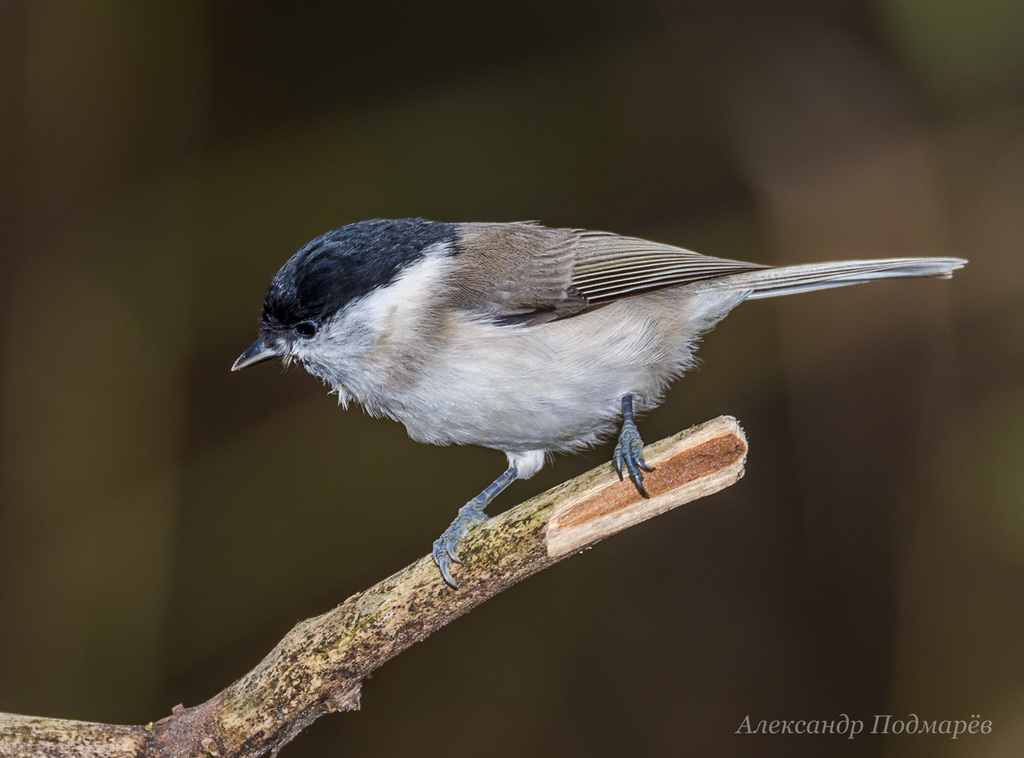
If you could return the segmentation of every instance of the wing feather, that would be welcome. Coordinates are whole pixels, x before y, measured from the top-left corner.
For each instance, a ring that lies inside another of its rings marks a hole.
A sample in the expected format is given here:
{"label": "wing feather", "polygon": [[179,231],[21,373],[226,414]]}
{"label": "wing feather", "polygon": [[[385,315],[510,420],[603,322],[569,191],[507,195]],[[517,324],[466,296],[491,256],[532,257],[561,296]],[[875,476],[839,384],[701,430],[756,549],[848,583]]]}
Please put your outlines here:
{"label": "wing feather", "polygon": [[733,274],[763,269],[762,265],[707,256],[679,247],[601,232],[585,232],[578,232],[576,255],[572,273],[572,285],[593,305],[601,304],[617,299]]}
{"label": "wing feather", "polygon": [[711,257],[669,245],[604,232],[550,228],[527,222],[511,223],[469,223],[460,225],[459,245],[462,264],[453,298],[454,305],[503,323],[537,323],[576,315],[622,298],[726,276],[768,268],[762,265]]}
{"label": "wing feather", "polygon": [[588,308],[587,300],[572,286],[572,269],[575,258],[576,230],[547,228],[531,222],[510,223],[465,223],[460,225],[458,245],[460,269],[453,281],[452,303],[456,306],[501,323],[539,323],[576,314]]}

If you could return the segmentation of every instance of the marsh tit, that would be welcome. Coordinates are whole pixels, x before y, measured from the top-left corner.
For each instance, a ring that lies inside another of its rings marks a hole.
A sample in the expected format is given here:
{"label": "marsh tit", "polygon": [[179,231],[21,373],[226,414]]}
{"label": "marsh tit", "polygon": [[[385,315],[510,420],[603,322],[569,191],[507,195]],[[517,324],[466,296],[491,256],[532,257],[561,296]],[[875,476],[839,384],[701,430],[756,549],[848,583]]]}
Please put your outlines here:
{"label": "marsh tit", "polygon": [[433,556],[447,584],[456,587],[451,568],[467,530],[486,519],[484,508],[513,481],[534,476],[549,454],[590,448],[620,428],[613,461],[621,479],[625,470],[644,497],[642,442],[633,416],[659,406],[670,383],[693,365],[696,340],[742,301],[900,277],[948,277],[967,262],[958,258],[904,258],[848,261],[776,267],[706,256],[677,247],[610,233],[545,227],[535,223],[443,223],[418,219],[376,220],[350,224],[315,238],[291,257],[274,277],[265,296],[259,338],[234,362],[233,371],[273,358],[296,362],[331,387],[344,407],[354,400],[372,415],[401,420],[414,440],[437,444],[476,444],[505,452],[509,468],[465,506],[433,546]]}

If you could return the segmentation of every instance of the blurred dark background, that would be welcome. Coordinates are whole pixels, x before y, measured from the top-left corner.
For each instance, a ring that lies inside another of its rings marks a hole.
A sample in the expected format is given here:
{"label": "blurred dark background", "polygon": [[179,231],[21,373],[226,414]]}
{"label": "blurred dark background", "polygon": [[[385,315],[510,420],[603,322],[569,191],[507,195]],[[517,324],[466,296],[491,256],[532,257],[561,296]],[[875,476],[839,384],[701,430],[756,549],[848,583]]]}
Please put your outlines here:
{"label": "blurred dark background", "polygon": [[[644,236],[720,256],[770,263],[913,254],[963,255],[972,262],[951,281],[898,281],[743,305],[704,341],[704,367],[676,385],[667,403],[640,426],[648,442],[725,412],[739,417],[751,441],[747,477],[729,490],[633,529],[514,588],[385,666],[364,687],[362,712],[323,718],[285,750],[286,757],[333,755],[1016,755],[1024,739],[1024,3],[1001,0],[779,0],[465,3],[49,2],[0,2],[0,335],[3,339],[0,498],[0,711],[126,723],[146,722],[208,698],[256,664],[296,621],[323,611],[424,554],[457,509],[504,468],[499,452],[417,446],[399,425],[344,411],[305,373],[264,367],[232,375],[227,368],[254,336],[269,277],[303,242],[328,229],[367,217],[540,221]],[[871,722],[874,714],[993,721],[989,736],[736,736],[742,719],[837,719],[842,713]],[[557,463],[505,495],[497,510],[609,458],[608,447]]]}

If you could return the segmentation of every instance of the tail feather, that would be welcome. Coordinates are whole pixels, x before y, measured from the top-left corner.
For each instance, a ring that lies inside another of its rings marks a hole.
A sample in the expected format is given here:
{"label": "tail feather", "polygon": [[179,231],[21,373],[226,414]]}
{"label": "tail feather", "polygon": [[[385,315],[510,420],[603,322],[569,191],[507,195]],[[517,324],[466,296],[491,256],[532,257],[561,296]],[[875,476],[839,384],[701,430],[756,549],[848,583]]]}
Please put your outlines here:
{"label": "tail feather", "polygon": [[950,278],[953,272],[967,263],[963,258],[903,258],[830,262],[779,267],[728,275],[707,281],[701,288],[737,291],[749,290],[748,299],[756,299],[851,285],[879,279],[925,277]]}

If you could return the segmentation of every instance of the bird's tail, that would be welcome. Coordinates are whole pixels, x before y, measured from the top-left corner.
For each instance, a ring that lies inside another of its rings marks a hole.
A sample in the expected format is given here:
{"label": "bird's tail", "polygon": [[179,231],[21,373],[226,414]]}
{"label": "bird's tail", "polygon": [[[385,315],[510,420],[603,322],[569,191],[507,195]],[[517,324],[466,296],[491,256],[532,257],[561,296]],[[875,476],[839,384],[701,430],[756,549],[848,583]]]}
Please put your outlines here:
{"label": "bird's tail", "polygon": [[757,299],[850,285],[879,279],[923,277],[950,278],[953,272],[966,264],[966,260],[958,258],[920,257],[830,262],[770,268],[722,276],[702,283],[701,288],[735,291],[749,291],[748,299]]}

